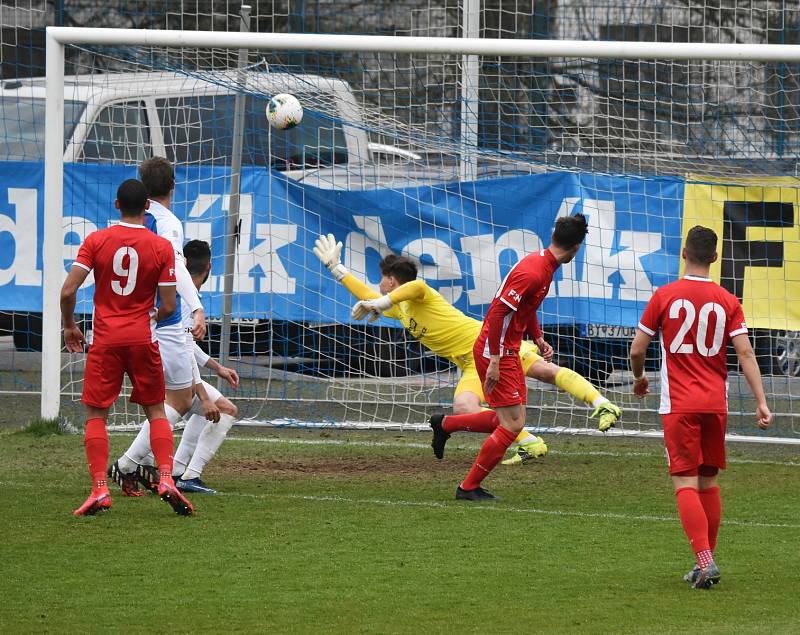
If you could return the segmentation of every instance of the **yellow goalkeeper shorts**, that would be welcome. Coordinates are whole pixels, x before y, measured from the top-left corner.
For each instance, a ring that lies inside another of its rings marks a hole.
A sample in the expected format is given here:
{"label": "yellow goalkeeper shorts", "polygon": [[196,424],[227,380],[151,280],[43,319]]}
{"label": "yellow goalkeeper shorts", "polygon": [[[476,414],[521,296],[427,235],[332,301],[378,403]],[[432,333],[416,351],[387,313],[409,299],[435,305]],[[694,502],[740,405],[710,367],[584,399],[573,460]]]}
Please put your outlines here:
{"label": "yellow goalkeeper shorts", "polygon": [[[459,365],[462,371],[462,375],[454,391],[454,398],[464,392],[470,392],[479,396],[481,402],[485,401],[481,382],[472,354],[463,357],[463,365]],[[528,369],[538,361],[543,359],[538,353],[538,349],[534,344],[527,341],[522,341],[519,353],[522,365],[523,372],[527,375]]]}

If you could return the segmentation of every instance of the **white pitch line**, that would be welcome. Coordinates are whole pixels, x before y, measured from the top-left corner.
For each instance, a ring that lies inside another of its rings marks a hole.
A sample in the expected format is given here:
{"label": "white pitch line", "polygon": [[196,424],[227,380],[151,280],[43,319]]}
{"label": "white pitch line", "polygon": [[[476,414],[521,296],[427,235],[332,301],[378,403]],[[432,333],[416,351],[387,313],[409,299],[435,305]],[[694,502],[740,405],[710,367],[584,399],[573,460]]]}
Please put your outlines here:
{"label": "white pitch line", "polygon": [[[209,501],[216,497],[237,497],[261,500],[285,499],[324,503],[328,502],[367,506],[408,507],[454,510],[468,512],[488,512],[522,514],[534,514],[556,517],[610,520],[620,520],[631,522],[679,523],[679,518],[668,516],[635,515],[607,512],[585,512],[565,510],[548,510],[536,508],[507,507],[501,504],[485,503],[421,501],[414,501],[383,499],[363,499],[338,496],[323,496],[292,494],[276,494],[272,495],[241,492],[218,492],[214,496],[202,496]],[[721,525],[774,529],[800,529],[800,524],[778,523],[766,523],[746,520],[724,519]],[[39,488],[35,484],[27,482],[6,482],[0,482],[0,487],[12,489],[30,489]],[[75,487],[59,483],[47,487],[64,491],[73,491]]]}
{"label": "white pitch line", "polygon": [[[293,445],[373,447],[392,449],[410,448],[415,449],[430,449],[430,445],[421,443],[399,443],[357,440],[353,441],[334,439],[303,439],[260,437],[226,437],[230,441]],[[548,454],[564,456],[589,457],[595,456],[600,457],[622,458],[629,457],[664,458],[663,452],[654,453],[642,452],[587,451],[583,452],[578,451],[549,450]],[[800,462],[733,458],[728,457],[728,463],[741,464],[772,465],[794,467],[800,467]],[[456,448],[463,449],[467,446],[455,445]]]}
{"label": "white pitch line", "polygon": [[[534,514],[551,516],[593,519],[669,523],[680,523],[679,518],[668,516],[634,515],[606,512],[584,512],[564,510],[548,510],[536,508],[528,508],[508,507],[491,503],[449,503],[430,501],[415,501],[380,499],[363,499],[335,496],[289,495],[273,495],[224,492],[218,492],[217,495],[250,498],[258,500],[266,500],[279,498],[317,502],[345,503],[355,505],[398,507],[416,507],[436,509],[454,509],[467,512],[478,511],[505,513]],[[759,528],[800,529],[800,524],[772,523],[730,519],[724,519],[721,525]]]}

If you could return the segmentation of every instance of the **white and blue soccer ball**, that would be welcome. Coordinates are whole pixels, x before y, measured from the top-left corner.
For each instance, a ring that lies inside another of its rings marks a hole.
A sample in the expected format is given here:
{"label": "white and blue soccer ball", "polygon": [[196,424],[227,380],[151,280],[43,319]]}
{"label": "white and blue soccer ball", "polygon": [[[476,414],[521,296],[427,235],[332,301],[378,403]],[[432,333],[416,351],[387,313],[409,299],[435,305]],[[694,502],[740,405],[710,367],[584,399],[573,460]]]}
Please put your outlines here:
{"label": "white and blue soccer ball", "polygon": [[273,127],[280,130],[287,130],[293,128],[301,123],[303,116],[303,108],[299,101],[294,95],[284,93],[273,96],[270,100],[267,106],[266,113],[269,123]]}

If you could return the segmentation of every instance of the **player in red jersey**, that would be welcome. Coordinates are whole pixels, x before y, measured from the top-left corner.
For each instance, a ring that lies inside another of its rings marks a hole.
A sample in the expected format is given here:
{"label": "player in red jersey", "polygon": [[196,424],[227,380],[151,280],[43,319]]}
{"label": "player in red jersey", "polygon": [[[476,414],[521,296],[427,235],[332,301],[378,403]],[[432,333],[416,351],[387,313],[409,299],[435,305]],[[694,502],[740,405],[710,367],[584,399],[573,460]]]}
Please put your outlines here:
{"label": "player in red jersey", "polygon": [[726,466],[725,439],[727,407],[727,343],[732,343],[738,357],[740,366],[756,400],[756,422],[761,429],[767,428],[772,418],[764,393],[759,369],[749,339],[743,311],[738,299],[709,278],[710,265],[717,259],[717,236],[711,229],[696,225],[689,231],[682,255],[685,261],[685,274],[682,279],[659,288],[651,298],[642,316],[630,352],[635,394],[642,399],[649,391],[649,382],[644,373],[645,354],[652,339],[660,329],[662,355],[660,408],[670,473],[674,485],[680,519],[696,557],[696,567],[683,578],[697,588],[709,588],[720,581],[719,570],[713,558],[720,521],[721,507],[717,473]]}
{"label": "player in red jersey", "polygon": [[526,333],[531,340],[542,343],[545,356],[549,347],[543,340],[536,313],[549,290],[554,273],[561,264],[569,262],[576,256],[588,231],[585,216],[579,215],[557,219],[550,246],[545,249],[525,256],[511,269],[501,284],[485,318],[482,329],[473,346],[473,355],[487,404],[493,409],[462,415],[433,415],[429,421],[433,432],[432,447],[437,458],[442,458],[446,441],[455,430],[490,433],[466,478],[456,489],[456,498],[466,500],[492,500],[496,498],[480,486],[482,481],[497,464],[524,426],[525,420],[526,386],[518,350],[523,337]]}
{"label": "player in red jersey", "polygon": [[[130,179],[119,185],[115,205],[121,216],[120,224],[90,234],[85,240],[62,287],[60,300],[66,348],[71,352],[82,352],[85,339],[74,318],[77,291],[91,271],[95,277],[93,334],[86,360],[82,398],[87,410],[85,449],[93,484],[91,493],[83,505],[74,511],[75,516],[91,515],[111,507],[111,499],[106,481],[106,467],[109,449],[106,422],[109,408],[118,398],[125,372],[134,386],[129,401],[141,404],[151,424],[151,444],[161,472],[159,495],[181,515],[191,515],[194,509],[175,487],[172,477],[173,436],[164,411],[165,384],[155,330],[156,321],[173,313],[176,306],[174,253],[169,242],[144,227],[144,214],[148,206],[147,193],[141,181]],[[157,311],[154,304],[157,292],[161,302]]]}

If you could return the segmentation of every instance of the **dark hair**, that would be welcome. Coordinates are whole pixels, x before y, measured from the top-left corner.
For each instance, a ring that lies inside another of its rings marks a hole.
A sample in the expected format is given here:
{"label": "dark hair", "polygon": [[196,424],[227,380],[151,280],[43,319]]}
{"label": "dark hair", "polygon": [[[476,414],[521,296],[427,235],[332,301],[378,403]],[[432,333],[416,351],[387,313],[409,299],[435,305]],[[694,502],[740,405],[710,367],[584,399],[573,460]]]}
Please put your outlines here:
{"label": "dark hair", "polygon": [[155,156],[142,162],[139,167],[139,175],[147,190],[148,196],[152,198],[167,196],[174,189],[175,183],[175,179],[173,167],[169,161],[162,157]]}
{"label": "dark hair", "polygon": [[380,263],[380,269],[383,276],[393,276],[402,284],[409,282],[417,278],[418,269],[416,263],[409,258],[392,254],[388,254]]}
{"label": "dark hair", "polygon": [[712,229],[698,225],[691,228],[688,233],[685,244],[686,255],[687,259],[699,264],[707,265],[713,262],[716,251],[717,243],[717,235]]}
{"label": "dark hair", "polygon": [[119,203],[119,208],[122,216],[137,216],[144,211],[147,200],[147,193],[145,187],[142,182],[136,179],[127,179],[118,188],[116,196]]}
{"label": "dark hair", "polygon": [[583,214],[577,214],[572,216],[561,217],[557,219],[552,236],[552,242],[557,246],[564,249],[570,249],[582,243],[588,233],[588,228],[586,219]]}
{"label": "dark hair", "polygon": [[183,249],[183,253],[186,259],[186,265],[187,269],[191,275],[200,275],[206,273],[207,267],[211,259],[211,252],[209,244],[205,241],[199,240],[192,240],[187,242]]}

